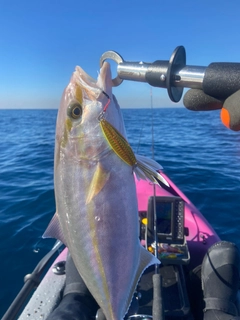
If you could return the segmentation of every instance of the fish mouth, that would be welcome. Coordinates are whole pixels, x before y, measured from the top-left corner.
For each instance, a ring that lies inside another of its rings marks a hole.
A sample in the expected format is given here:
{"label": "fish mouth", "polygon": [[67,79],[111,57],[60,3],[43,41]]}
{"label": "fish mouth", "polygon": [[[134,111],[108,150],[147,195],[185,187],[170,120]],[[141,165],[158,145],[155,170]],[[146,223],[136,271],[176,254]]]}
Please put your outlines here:
{"label": "fish mouth", "polygon": [[86,85],[94,88],[98,88],[97,85],[97,80],[96,80],[86,73],[80,66],[76,66],[74,74],[76,82],[81,85]]}
{"label": "fish mouth", "polygon": [[110,65],[109,63],[105,61],[102,66],[100,70],[99,77],[98,75],[97,83],[96,83],[98,87],[100,87],[103,91],[107,91],[107,86],[111,87],[112,86],[111,71]]}
{"label": "fish mouth", "polygon": [[94,98],[98,98],[101,93],[106,90],[107,85],[109,78],[111,81],[111,74],[110,65],[108,62],[104,62],[103,66],[101,68],[97,79],[95,79],[86,73],[81,67],[77,66],[73,75],[72,81],[72,84],[74,84],[78,85],[86,92],[90,99]]}

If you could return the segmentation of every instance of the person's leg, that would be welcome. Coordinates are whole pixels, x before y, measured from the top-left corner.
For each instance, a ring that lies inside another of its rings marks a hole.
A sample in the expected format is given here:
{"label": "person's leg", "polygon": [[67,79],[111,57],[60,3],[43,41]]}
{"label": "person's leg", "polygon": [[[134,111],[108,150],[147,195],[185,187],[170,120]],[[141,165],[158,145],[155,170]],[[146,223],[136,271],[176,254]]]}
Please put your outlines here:
{"label": "person's leg", "polygon": [[83,280],[79,274],[74,264],[72,259],[69,254],[66,263],[66,283],[65,288],[63,293],[63,297],[59,305],[49,316],[46,320],[87,320],[94,319],[97,311],[99,307],[95,300],[87,288]]}
{"label": "person's leg", "polygon": [[204,320],[229,320],[240,319],[235,303],[237,298],[237,294],[239,285],[239,268],[240,258],[239,251],[236,245],[225,241],[221,241],[213,245],[208,251],[203,260],[202,267],[202,280],[203,294],[205,303],[204,316]]}
{"label": "person's leg", "polygon": [[187,278],[188,294],[191,310],[194,320],[203,320],[203,314],[204,304],[202,287],[201,278],[201,265],[199,265],[190,272]]}

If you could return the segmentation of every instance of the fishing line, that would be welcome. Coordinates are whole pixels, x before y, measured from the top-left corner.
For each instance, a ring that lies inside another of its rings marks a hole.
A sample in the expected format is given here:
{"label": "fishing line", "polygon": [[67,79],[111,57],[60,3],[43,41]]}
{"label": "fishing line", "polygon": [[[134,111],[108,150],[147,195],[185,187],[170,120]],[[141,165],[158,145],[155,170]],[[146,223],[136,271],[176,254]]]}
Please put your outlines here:
{"label": "fishing line", "polygon": [[141,121],[141,126],[139,138],[138,142],[137,149],[136,153],[138,153],[141,141],[143,130],[143,117]]}
{"label": "fishing line", "polygon": [[[153,284],[153,303],[152,310],[153,320],[163,320],[165,319],[163,302],[162,295],[162,279],[160,273],[159,266],[156,262],[155,267],[155,273],[152,278]],[[158,260],[158,244],[157,225],[157,221],[156,200],[156,185],[157,184],[153,183],[153,197],[154,227],[155,252],[155,256]],[[152,88],[150,88],[151,106],[151,115],[152,115],[151,119],[152,143],[152,158],[154,161],[154,116],[153,107]]]}
{"label": "fishing line", "polygon": [[140,132],[137,148],[136,153],[140,152],[139,151],[141,141],[143,132],[143,126],[144,116],[143,116],[140,123],[140,129],[141,127]]}
{"label": "fishing line", "polygon": [[[153,193],[154,199],[153,203],[154,221],[154,232],[155,250],[155,257],[158,258],[158,246],[157,227],[157,222],[156,203],[156,187],[154,182],[153,185]],[[152,88],[150,88],[150,95],[151,113],[151,126],[152,144],[152,158],[154,161],[154,120],[153,103]],[[155,273],[158,274],[158,268],[159,270],[158,264],[155,264]]]}
{"label": "fishing line", "polygon": [[151,111],[151,128],[152,142],[152,146],[151,144],[152,150],[152,158],[154,161],[154,129],[153,114],[153,103],[152,92],[152,88],[150,88],[150,95]]}

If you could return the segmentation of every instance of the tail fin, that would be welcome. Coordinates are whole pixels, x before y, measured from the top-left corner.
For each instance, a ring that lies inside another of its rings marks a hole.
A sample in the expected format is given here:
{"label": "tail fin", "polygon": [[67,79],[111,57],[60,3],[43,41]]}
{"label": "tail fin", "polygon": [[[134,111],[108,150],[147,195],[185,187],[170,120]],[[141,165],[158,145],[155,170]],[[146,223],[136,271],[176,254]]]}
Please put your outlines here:
{"label": "tail fin", "polygon": [[135,279],[134,277],[130,292],[129,293],[128,298],[126,302],[126,313],[127,313],[133,297],[134,292],[143,273],[146,269],[152,265],[156,264],[160,264],[160,261],[152,254],[143,247],[141,245],[140,250],[140,258],[138,268],[136,272]]}

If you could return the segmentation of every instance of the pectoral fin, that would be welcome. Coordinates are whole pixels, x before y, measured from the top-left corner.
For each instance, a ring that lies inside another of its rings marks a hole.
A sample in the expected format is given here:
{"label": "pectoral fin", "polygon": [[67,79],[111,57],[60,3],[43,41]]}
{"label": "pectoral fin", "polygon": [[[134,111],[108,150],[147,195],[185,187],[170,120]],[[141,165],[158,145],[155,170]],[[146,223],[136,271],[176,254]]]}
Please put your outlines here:
{"label": "pectoral fin", "polygon": [[86,204],[89,204],[92,200],[103,188],[107,182],[110,176],[110,172],[105,170],[104,169],[100,162],[98,162],[98,164],[89,187],[86,200]]}

